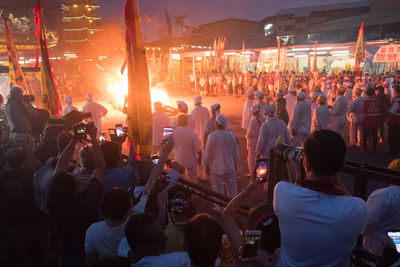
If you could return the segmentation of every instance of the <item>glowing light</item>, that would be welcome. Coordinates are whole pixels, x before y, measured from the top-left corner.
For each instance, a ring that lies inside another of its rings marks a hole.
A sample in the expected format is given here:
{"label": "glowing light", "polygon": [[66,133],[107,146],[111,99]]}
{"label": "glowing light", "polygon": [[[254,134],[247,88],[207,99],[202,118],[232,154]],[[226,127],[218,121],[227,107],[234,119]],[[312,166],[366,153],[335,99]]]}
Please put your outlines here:
{"label": "glowing light", "polygon": [[172,54],[172,59],[175,60],[180,60],[181,59],[181,55],[179,54]]}
{"label": "glowing light", "polygon": [[202,57],[201,56],[197,56],[199,57],[196,57],[196,61],[202,61]]}
{"label": "glowing light", "polygon": [[73,7],[75,7],[75,8],[79,6],[76,4],[74,4]]}
{"label": "glowing light", "polygon": [[89,22],[92,23],[93,21],[94,20],[90,19]]}
{"label": "glowing light", "polygon": [[[113,95],[115,100],[119,106],[123,106],[125,102],[125,98],[128,94],[128,81],[127,72],[126,70],[122,76],[118,70],[118,74],[113,79],[108,81],[108,91]],[[172,106],[168,95],[161,84],[158,84],[150,89],[151,99],[152,104],[157,101],[161,102],[164,105]]]}
{"label": "glowing light", "polygon": [[88,11],[91,11],[93,9],[89,8],[88,7]]}
{"label": "glowing light", "polygon": [[94,31],[90,31],[91,34],[94,34]]}
{"label": "glowing light", "polygon": [[210,50],[209,52],[208,50],[206,53],[205,51],[205,56],[210,56],[211,54]]}

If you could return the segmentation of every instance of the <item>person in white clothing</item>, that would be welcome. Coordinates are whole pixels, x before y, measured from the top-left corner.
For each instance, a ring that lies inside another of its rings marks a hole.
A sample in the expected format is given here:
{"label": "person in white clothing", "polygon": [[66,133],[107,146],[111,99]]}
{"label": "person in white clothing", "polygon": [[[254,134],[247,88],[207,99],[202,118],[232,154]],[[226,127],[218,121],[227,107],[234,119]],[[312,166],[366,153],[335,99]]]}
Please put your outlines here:
{"label": "person in white clothing", "polygon": [[224,184],[226,185],[229,197],[234,197],[237,193],[236,166],[240,158],[240,157],[237,139],[234,134],[226,129],[228,123],[227,118],[223,115],[218,115],[216,119],[216,124],[217,130],[209,135],[208,138],[207,143],[204,150],[203,163],[206,167],[206,171],[210,174],[212,190],[224,194]]}
{"label": "person in white clothing", "polygon": [[157,101],[153,103],[154,109],[155,110],[153,114],[153,139],[152,154],[156,154],[159,152],[160,144],[162,143],[163,139],[163,131],[164,127],[171,127],[171,121],[168,115],[166,115],[163,111],[163,106],[161,102]]}
{"label": "person in white clothing", "polygon": [[289,117],[289,124],[287,125],[290,125],[293,119],[295,106],[296,106],[297,97],[296,96],[296,90],[293,88],[289,88],[289,94],[285,95],[284,97],[286,100],[286,109],[288,113]]}
{"label": "person in white clothing", "polygon": [[257,98],[257,103],[260,107],[260,115],[263,116],[265,115],[265,107],[269,104],[265,102],[264,101],[265,96],[264,92],[260,91],[257,91],[256,95],[255,93],[256,100]]}
{"label": "person in white clothing", "polygon": [[[377,255],[382,255],[382,247],[384,240],[388,237],[387,232],[395,230],[399,230],[400,224],[400,186],[394,185],[386,188],[375,190],[369,197],[367,201],[368,213],[368,220],[366,229],[364,235],[364,248]],[[400,171],[400,159],[396,159],[389,164],[388,168],[396,171]]]}
{"label": "person in white clothing", "polygon": [[197,136],[195,132],[187,126],[188,122],[187,116],[183,114],[178,116],[177,123],[177,127],[173,130],[174,152],[174,160],[180,163],[186,170],[186,178],[195,183],[197,183],[198,179],[197,175],[198,165],[201,164],[202,156],[202,148],[200,140]]}
{"label": "person in white clothing", "polygon": [[87,101],[88,101],[83,108],[83,112],[89,112],[91,113],[91,117],[85,120],[88,124],[88,122],[93,122],[97,128],[98,132],[102,132],[102,125],[101,118],[106,116],[108,112],[106,108],[102,105],[93,101],[93,95],[89,92],[86,96]]}
{"label": "person in white clothing", "polygon": [[248,129],[250,122],[252,118],[251,111],[252,107],[254,104],[254,92],[253,90],[249,90],[247,93],[247,100],[244,104],[242,116],[242,120],[241,127],[246,130]]}
{"label": "person in white clothing", "polygon": [[73,99],[73,97],[71,96],[65,96],[65,101],[67,105],[63,107],[63,109],[62,116],[63,116],[69,113],[74,110],[79,110],[74,106],[72,105]]}
{"label": "person in white clothing", "polygon": [[331,119],[331,116],[330,111],[326,104],[327,100],[325,96],[323,95],[322,95],[317,98],[317,102],[318,106],[315,111],[315,113],[312,120],[313,126],[313,131],[327,129],[329,123]]}
{"label": "person in white clothing", "polygon": [[339,88],[337,91],[337,97],[338,97],[335,102],[331,112],[332,116],[332,130],[336,131],[338,133],[342,136],[342,139],[344,136],[344,128],[347,121],[346,115],[348,107],[348,103],[347,99],[344,95],[346,90],[344,89],[346,88]]}
{"label": "person in white clothing", "polygon": [[120,243],[124,235],[124,231],[131,207],[131,201],[129,193],[123,189],[116,188],[105,194],[100,205],[100,210],[106,219],[102,221],[94,223],[87,229],[85,239],[85,248],[86,258],[85,256],[86,266],[92,266],[98,260],[117,256],[117,251]]}
{"label": "person in white clothing", "polygon": [[198,96],[194,98],[194,104],[195,108],[193,109],[191,113],[191,117],[193,118],[195,125],[195,131],[200,140],[203,140],[204,134],[204,129],[206,122],[209,118],[209,113],[208,109],[202,106],[202,100],[201,96]]}
{"label": "person in white clothing", "polygon": [[210,134],[215,131],[216,131],[216,125],[215,120],[216,122],[216,117],[219,115],[221,107],[220,104],[216,103],[211,106],[210,111],[212,115],[206,122],[204,130],[203,147],[205,147],[209,134]]}
{"label": "person in white clothing", "polygon": [[349,113],[350,111],[350,146],[355,146],[359,145],[360,146],[363,139],[362,138],[363,125],[364,117],[364,98],[361,96],[363,91],[359,88],[358,87],[355,91],[356,97],[352,103],[351,102]]}
{"label": "person in white clothing", "polygon": [[281,236],[281,243],[279,259],[275,267],[292,266],[320,266],[329,267],[350,266],[350,259],[359,236],[365,228],[367,220],[367,207],[365,201],[360,198],[352,197],[337,175],[344,163],[346,151],[346,144],[338,133],[328,130],[322,130],[313,132],[304,142],[303,165],[305,172],[305,178],[297,185],[282,181],[275,186],[273,204],[275,213],[278,217]]}
{"label": "person in white clothing", "polygon": [[297,97],[297,103],[295,107],[294,112],[293,120],[291,124],[291,129],[293,138],[292,143],[293,146],[300,146],[305,138],[310,134],[311,128],[311,107],[306,101],[307,96],[305,92],[301,91]]}
{"label": "person in white clothing", "polygon": [[249,173],[251,174],[255,166],[256,150],[258,140],[261,126],[264,123],[265,119],[264,117],[260,116],[260,106],[255,104],[252,108],[252,113],[254,117],[251,121],[248,129],[246,134],[247,146],[248,155],[247,160]]}
{"label": "person in white clothing", "polygon": [[274,116],[275,109],[271,106],[266,109],[267,120],[261,125],[260,132],[256,148],[257,157],[261,158],[269,159],[270,150],[274,147],[277,139],[280,135],[282,137],[281,142],[283,143],[290,144],[290,136],[285,123],[280,119]]}
{"label": "person in white clothing", "polygon": [[177,127],[177,118],[182,114],[186,115],[188,120],[188,124],[187,127],[188,127],[194,131],[195,129],[195,123],[192,116],[189,114],[188,113],[188,105],[183,101],[179,101],[178,99],[177,103],[177,107],[179,112],[176,117],[172,120],[172,127],[175,128]]}

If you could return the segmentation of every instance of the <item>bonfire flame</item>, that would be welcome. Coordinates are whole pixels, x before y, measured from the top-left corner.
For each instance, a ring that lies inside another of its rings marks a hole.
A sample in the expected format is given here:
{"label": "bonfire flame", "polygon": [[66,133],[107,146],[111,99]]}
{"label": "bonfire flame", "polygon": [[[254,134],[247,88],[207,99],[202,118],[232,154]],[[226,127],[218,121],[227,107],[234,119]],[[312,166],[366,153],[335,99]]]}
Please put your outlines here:
{"label": "bonfire flame", "polygon": [[[122,76],[118,71],[118,78],[113,80],[109,82],[108,89],[110,93],[114,96],[115,102],[122,108],[125,102],[125,97],[128,93],[128,81],[127,72],[126,70]],[[168,106],[172,106],[168,95],[164,88],[163,84],[159,83],[155,86],[150,88],[151,100],[152,104],[157,101],[161,102],[164,105]]]}

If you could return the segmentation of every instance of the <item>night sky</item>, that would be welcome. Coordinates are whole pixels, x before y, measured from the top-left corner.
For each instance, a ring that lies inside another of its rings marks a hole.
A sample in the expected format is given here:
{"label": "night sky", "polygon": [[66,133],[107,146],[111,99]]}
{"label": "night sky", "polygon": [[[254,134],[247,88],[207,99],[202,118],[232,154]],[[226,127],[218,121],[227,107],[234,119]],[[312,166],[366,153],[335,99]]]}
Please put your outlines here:
{"label": "night sky", "polygon": [[[185,24],[191,26],[195,26],[231,17],[253,20],[257,21],[274,14],[280,9],[316,5],[320,5],[338,3],[354,2],[358,0],[139,0],[140,12],[143,18],[143,32],[147,40],[149,40],[157,38],[157,28],[165,25],[165,15],[164,10],[166,9],[171,16],[179,16],[186,15]],[[124,0],[99,0],[101,7],[98,12],[102,15],[105,21],[115,21],[122,24],[122,13]],[[152,20],[150,24],[145,18],[145,14]]]}

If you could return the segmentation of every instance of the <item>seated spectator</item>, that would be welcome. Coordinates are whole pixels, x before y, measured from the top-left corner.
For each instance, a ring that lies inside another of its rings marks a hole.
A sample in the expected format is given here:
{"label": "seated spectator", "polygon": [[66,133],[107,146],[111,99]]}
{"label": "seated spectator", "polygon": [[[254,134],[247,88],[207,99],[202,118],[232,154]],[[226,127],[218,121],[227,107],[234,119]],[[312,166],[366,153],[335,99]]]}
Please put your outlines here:
{"label": "seated spectator", "polygon": [[194,208],[191,201],[191,197],[189,192],[182,186],[177,185],[169,189],[168,194],[168,210],[170,217],[171,222],[166,227],[164,231],[167,238],[166,248],[165,253],[168,253],[176,251],[184,251],[183,242],[184,244],[184,230],[188,221],[194,214]]}
{"label": "seated spectator", "polygon": [[88,133],[93,146],[95,168],[96,168],[88,185],[83,191],[79,192],[79,180],[73,174],[66,172],[77,142],[77,138],[74,138],[68,145],[62,153],[59,159],[54,173],[54,177],[49,186],[48,205],[49,212],[57,228],[59,267],[72,267],[84,265],[84,247],[85,233],[88,227],[98,219],[98,207],[102,192],[102,181],[106,165],[100,148],[97,139],[97,129],[93,126],[88,128]]}
{"label": "seated spectator", "polygon": [[160,266],[171,267],[190,267],[190,260],[188,254],[185,252],[176,252],[165,254],[161,254],[165,251],[166,239],[162,229],[162,225],[158,222],[157,217],[151,214],[144,213],[142,214],[137,214],[130,217],[125,228],[126,244],[123,239],[120,245],[119,251],[124,250],[124,246],[128,245],[130,249],[129,256],[133,267],[145,266],[150,267],[156,267]]}
{"label": "seated spectator", "polygon": [[[368,215],[368,220],[366,229],[364,235],[364,247],[371,252],[378,255],[382,256],[382,247],[383,243],[388,236],[387,232],[400,229],[400,186],[394,185],[385,188],[375,190],[369,197],[367,201]],[[388,168],[396,171],[400,171],[400,159],[396,159],[389,164]]]}
{"label": "seated spectator", "polygon": [[43,237],[44,231],[43,223],[44,215],[36,205],[33,192],[32,183],[33,172],[24,167],[25,154],[23,150],[19,148],[11,148],[6,155],[6,164],[0,172],[0,220],[2,228],[1,240],[6,241],[7,246],[4,251],[7,255],[4,260],[10,266],[26,266],[39,265],[44,258],[44,253],[38,245],[40,241]]}
{"label": "seated spectator", "polygon": [[73,172],[73,173],[79,180],[80,187],[80,191],[81,191],[86,188],[89,183],[90,179],[95,167],[94,164],[93,153],[93,149],[92,145],[86,145],[88,146],[84,146],[80,149],[79,154],[80,168],[76,168]]}
{"label": "seated spectator", "polygon": [[122,161],[121,152],[118,144],[113,142],[106,142],[100,145],[103,152],[106,163],[107,169],[105,173],[104,178],[103,184],[104,188],[103,192],[106,193],[115,187],[119,187],[123,188],[127,190],[134,184],[134,170],[133,163],[134,159],[132,149],[126,164],[122,168]]}
{"label": "seated spectator", "polygon": [[103,259],[116,256],[119,244],[124,236],[124,230],[131,207],[131,201],[128,192],[123,189],[116,188],[105,194],[101,202],[100,210],[106,219],[91,225],[86,232],[85,242],[86,262],[86,266],[93,266],[97,259]]}
{"label": "seated spectator", "polygon": [[344,185],[337,176],[337,172],[341,169],[344,163],[346,148],[344,141],[338,133],[328,130],[321,130],[313,133],[304,141],[303,166],[305,170],[305,176],[300,185],[296,185],[286,182],[280,182],[275,186],[274,195],[274,209],[279,221],[281,236],[281,243],[280,256],[276,266],[349,266],[352,252],[358,237],[363,232],[367,219],[367,210],[366,203],[360,198],[351,197]]}
{"label": "seated spectator", "polygon": [[215,266],[215,262],[217,259],[221,250],[221,239],[223,233],[221,227],[216,220],[212,219],[209,215],[205,214],[198,214],[189,221],[185,230],[185,236],[184,234],[185,241],[184,245],[187,252],[190,258],[191,262],[191,266],[196,267],[210,267]]}

